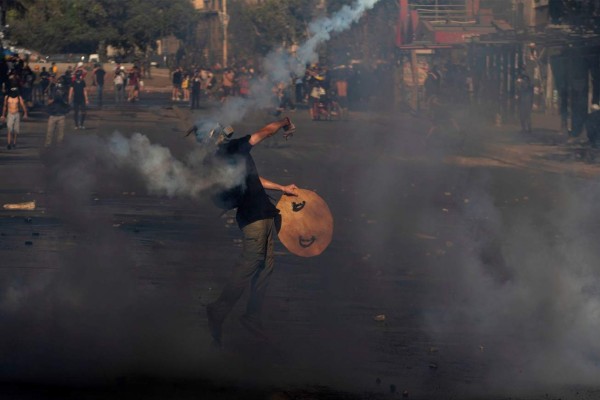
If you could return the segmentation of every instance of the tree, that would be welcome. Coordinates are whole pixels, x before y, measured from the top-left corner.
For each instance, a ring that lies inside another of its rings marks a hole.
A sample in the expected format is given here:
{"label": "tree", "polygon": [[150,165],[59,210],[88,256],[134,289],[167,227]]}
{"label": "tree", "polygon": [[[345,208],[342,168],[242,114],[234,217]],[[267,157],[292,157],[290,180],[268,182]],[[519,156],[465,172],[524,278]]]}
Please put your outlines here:
{"label": "tree", "polygon": [[196,22],[196,14],[190,0],[22,0],[23,8],[10,10],[7,19],[11,27],[11,39],[26,47],[49,53],[69,52],[74,53],[95,53],[101,44],[112,45],[131,53],[137,50],[146,51],[156,47],[156,42],[160,37],[172,34],[181,39],[186,39]]}
{"label": "tree", "polygon": [[306,38],[306,28],[313,15],[317,0],[267,0],[262,3],[255,5],[247,5],[242,1],[233,2],[231,6],[232,19],[229,27],[232,38],[232,46],[235,54],[242,56],[264,55],[274,48],[291,46],[291,44],[298,43]]}

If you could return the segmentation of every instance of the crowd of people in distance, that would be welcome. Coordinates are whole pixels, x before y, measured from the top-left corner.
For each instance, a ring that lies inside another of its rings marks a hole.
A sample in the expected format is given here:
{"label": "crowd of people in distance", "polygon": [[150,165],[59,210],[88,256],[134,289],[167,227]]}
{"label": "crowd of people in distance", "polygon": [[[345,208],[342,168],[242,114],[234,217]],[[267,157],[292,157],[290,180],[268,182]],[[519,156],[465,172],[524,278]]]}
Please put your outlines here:
{"label": "crowd of people in distance", "polygon": [[[303,71],[299,74],[290,73],[286,80],[274,81],[249,61],[224,67],[217,63],[210,67],[192,65],[188,67],[178,66],[169,71],[171,101],[181,103],[195,110],[208,106],[216,107],[232,98],[253,98],[260,95],[262,105],[265,93],[271,98],[268,109],[275,116],[300,109],[308,110],[312,119],[347,119],[351,110],[381,110],[394,105],[388,100],[393,97],[391,85],[385,83],[393,79],[391,66],[384,64],[355,64],[332,66],[315,63],[292,69]],[[43,108],[50,117],[46,144],[51,145],[54,136],[60,142],[64,135],[64,116],[71,112],[75,129],[85,129],[86,114],[91,99],[99,109],[106,100],[105,91],[115,97],[111,104],[132,103],[139,102],[145,80],[150,78],[150,70],[138,63],[123,65],[116,63],[107,65],[78,62],[61,66],[60,72],[56,63],[40,63],[30,64],[24,59],[17,56],[6,56],[0,60],[0,84],[2,108],[0,128],[6,128],[6,147],[10,150],[15,149],[22,119],[27,119],[31,108]],[[464,122],[455,111],[475,105],[482,106],[484,110],[496,110],[493,105],[486,106],[482,100],[474,100],[473,81],[464,65],[435,64],[428,72],[422,88],[423,98],[422,108],[432,123],[425,137],[446,129],[462,132],[461,126]],[[532,112],[535,107],[533,79],[523,70],[518,72],[514,93],[516,112],[523,133],[532,133]],[[591,113],[600,114],[597,106],[592,109],[586,126],[590,142],[597,148],[600,141],[600,130]],[[487,90],[484,81],[479,90]]]}
{"label": "crowd of people in distance", "polygon": [[[49,116],[45,145],[50,146],[54,140],[61,142],[64,136],[64,119],[66,114],[73,110],[74,129],[85,129],[85,119],[89,100],[86,80],[91,82],[97,107],[103,107],[105,83],[109,77],[113,82],[115,103],[134,102],[139,100],[144,75],[150,74],[135,64],[127,69],[118,62],[112,71],[105,70],[102,64],[86,64],[82,61],[67,66],[61,72],[55,62],[47,65],[36,64],[32,67],[25,59],[17,56],[5,56],[0,61],[0,85],[2,108],[3,112],[0,127],[5,127],[7,131],[7,150],[16,149],[21,118],[26,119],[31,108],[44,109]],[[89,73],[91,78],[85,79]]]}
{"label": "crowd of people in distance", "polygon": [[188,103],[191,109],[198,109],[201,101],[221,103],[232,97],[250,98],[254,95],[253,90],[258,87],[271,87],[272,104],[276,114],[286,111],[295,111],[297,106],[303,106],[312,110],[312,105],[318,102],[328,105],[334,102],[347,112],[348,108],[349,77],[352,73],[352,67],[333,69],[317,64],[307,65],[304,74],[300,76],[291,73],[286,81],[271,81],[252,66],[242,65],[223,68],[218,64],[210,68],[193,66],[189,68],[178,67],[174,69],[171,75],[172,89],[171,100],[175,102],[183,102]]}

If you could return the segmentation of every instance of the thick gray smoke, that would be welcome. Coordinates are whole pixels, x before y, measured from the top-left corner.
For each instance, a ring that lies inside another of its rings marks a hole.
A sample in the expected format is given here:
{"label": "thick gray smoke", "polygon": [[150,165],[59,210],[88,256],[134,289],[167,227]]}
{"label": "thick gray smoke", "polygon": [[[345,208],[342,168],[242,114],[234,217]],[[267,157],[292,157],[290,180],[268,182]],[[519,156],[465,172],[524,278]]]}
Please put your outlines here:
{"label": "thick gray smoke", "polygon": [[[444,343],[459,341],[468,351],[455,354],[456,358],[475,364],[481,363],[488,383],[495,393],[507,393],[550,385],[594,385],[600,373],[600,348],[596,335],[600,327],[600,302],[597,263],[600,253],[594,239],[597,235],[596,218],[592,218],[598,199],[597,189],[576,187],[569,183],[555,184],[556,195],[565,205],[542,217],[503,215],[490,193],[489,182],[478,180],[471,183],[464,196],[471,200],[460,211],[448,239],[460,242],[451,255],[445,255],[445,262],[432,265],[433,271],[443,283],[429,300],[443,309],[443,314],[427,313],[427,326],[435,340]],[[468,327],[467,333],[460,327]]]}
{"label": "thick gray smoke", "polygon": [[183,197],[196,198],[203,193],[217,185],[229,188],[242,184],[245,173],[245,164],[239,163],[232,165],[210,159],[210,165],[206,162],[209,150],[207,146],[195,148],[189,155],[186,163],[177,160],[166,147],[151,143],[147,137],[136,132],[130,139],[115,133],[106,144],[108,157],[112,157],[117,166],[134,169],[142,177],[150,194],[174,197]]}

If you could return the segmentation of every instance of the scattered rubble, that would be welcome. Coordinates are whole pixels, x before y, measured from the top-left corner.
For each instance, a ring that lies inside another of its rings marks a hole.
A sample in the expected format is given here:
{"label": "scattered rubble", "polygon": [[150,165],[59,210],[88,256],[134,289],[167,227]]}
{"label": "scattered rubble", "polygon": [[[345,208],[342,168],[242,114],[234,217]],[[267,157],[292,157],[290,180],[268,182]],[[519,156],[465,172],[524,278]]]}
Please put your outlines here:
{"label": "scattered rubble", "polygon": [[14,203],[8,203],[3,205],[4,210],[5,209],[16,210],[34,210],[36,207],[36,202],[34,201],[28,201],[30,202]]}
{"label": "scattered rubble", "polygon": [[433,240],[438,239],[434,236],[422,233],[416,233],[415,236],[420,239]]}

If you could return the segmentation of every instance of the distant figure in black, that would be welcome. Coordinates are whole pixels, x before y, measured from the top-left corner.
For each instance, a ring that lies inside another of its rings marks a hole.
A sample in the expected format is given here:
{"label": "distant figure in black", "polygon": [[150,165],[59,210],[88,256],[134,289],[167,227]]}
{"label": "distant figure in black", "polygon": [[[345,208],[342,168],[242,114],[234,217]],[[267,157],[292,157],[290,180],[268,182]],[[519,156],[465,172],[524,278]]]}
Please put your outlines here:
{"label": "distant figure in black", "polygon": [[526,133],[530,133],[532,130],[531,118],[534,96],[534,89],[529,77],[525,74],[521,73],[516,82],[516,97],[521,127],[521,132]]}
{"label": "distant figure in black", "polygon": [[585,124],[587,135],[591,147],[596,148],[600,148],[600,105],[596,104],[593,104],[591,113],[587,117]]}
{"label": "distant figure in black", "polygon": [[440,96],[441,75],[435,65],[431,70],[429,70],[426,78],[424,84],[426,104],[430,102],[432,96]]}

